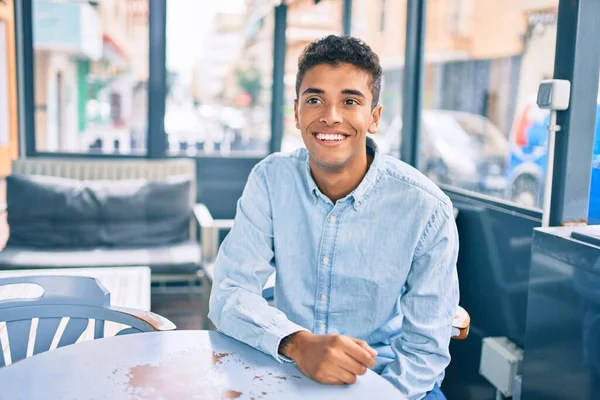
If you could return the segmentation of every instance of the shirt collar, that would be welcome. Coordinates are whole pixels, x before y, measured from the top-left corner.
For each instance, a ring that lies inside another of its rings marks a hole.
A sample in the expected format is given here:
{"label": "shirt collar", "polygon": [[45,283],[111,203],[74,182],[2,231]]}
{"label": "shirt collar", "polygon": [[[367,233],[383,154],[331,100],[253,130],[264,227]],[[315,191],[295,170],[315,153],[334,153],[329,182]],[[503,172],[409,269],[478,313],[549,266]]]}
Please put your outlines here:
{"label": "shirt collar", "polygon": [[[367,153],[373,155],[373,161],[371,164],[367,173],[357,188],[347,196],[353,198],[354,202],[354,207],[357,211],[362,206],[375,188],[376,184],[383,175],[385,167],[385,162],[382,155],[379,151],[376,144],[372,138],[367,137],[366,146]],[[323,196],[317,186],[312,176],[309,163],[309,156],[307,151],[305,151],[306,156],[305,169],[306,177],[308,184],[309,193],[313,198],[313,202],[316,204],[318,200],[319,196]]]}

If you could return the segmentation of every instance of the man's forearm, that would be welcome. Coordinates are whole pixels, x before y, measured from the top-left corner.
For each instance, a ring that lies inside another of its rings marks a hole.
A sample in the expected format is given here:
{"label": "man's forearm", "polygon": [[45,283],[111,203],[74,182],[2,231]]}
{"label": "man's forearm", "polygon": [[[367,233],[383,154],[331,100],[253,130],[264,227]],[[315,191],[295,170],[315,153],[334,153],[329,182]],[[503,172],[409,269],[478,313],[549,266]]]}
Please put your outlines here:
{"label": "man's forearm", "polygon": [[[279,359],[278,348],[282,338],[287,336],[304,328],[292,322],[279,310],[269,305],[259,294],[250,292],[241,288],[221,286],[211,294],[210,311],[209,316],[219,330],[225,334],[256,348]],[[257,327],[257,320],[266,322]],[[245,307],[240,307],[241,303]]]}

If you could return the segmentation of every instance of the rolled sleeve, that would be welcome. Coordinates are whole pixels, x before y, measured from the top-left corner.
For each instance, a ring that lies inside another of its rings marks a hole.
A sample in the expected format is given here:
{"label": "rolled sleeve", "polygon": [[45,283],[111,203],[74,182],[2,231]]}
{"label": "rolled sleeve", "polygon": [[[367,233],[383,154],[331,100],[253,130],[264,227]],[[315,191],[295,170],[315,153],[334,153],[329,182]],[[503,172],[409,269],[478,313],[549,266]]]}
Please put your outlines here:
{"label": "rolled sleeve", "polygon": [[264,329],[264,334],[262,338],[260,347],[262,351],[273,356],[278,362],[293,362],[288,358],[278,353],[280,342],[286,337],[292,334],[306,329],[286,319],[278,321],[268,328]]}

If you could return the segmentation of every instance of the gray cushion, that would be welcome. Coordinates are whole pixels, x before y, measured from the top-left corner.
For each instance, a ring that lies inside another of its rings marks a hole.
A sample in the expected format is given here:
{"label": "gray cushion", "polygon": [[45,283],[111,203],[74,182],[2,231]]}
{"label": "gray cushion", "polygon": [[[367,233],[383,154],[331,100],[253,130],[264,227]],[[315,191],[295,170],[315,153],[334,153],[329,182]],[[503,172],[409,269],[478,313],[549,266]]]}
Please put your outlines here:
{"label": "gray cushion", "polygon": [[149,266],[154,273],[167,273],[190,272],[195,271],[199,268],[201,257],[200,245],[196,242],[187,241],[183,243],[145,248],[99,248],[88,250],[43,250],[20,247],[7,246],[4,250],[0,251],[0,269],[18,269],[88,267],[133,266]]}
{"label": "gray cushion", "polygon": [[43,248],[89,248],[101,246],[137,246],[160,245],[180,242],[189,239],[189,226],[193,205],[190,191],[192,184],[190,176],[173,177],[163,181],[131,180],[108,180],[86,181],[47,176],[26,176],[12,175],[7,178],[7,207],[10,230],[9,245]]}

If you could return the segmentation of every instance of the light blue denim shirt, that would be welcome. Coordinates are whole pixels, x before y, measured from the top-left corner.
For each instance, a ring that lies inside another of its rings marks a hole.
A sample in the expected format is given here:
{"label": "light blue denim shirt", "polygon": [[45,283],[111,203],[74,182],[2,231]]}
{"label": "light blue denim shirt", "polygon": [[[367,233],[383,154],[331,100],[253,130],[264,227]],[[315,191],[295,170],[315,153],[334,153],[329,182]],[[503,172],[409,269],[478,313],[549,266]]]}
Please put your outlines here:
{"label": "light blue denim shirt", "polygon": [[[401,161],[379,153],[373,141],[368,138],[366,150],[374,154],[374,160],[360,185],[350,194],[334,203],[320,192],[311,175],[306,148],[291,154],[272,154],[255,166],[239,201],[233,227],[221,246],[216,262],[209,317],[219,330],[282,361],[277,351],[281,338],[304,328],[316,334],[342,334],[367,341],[378,353],[375,370],[411,399],[420,399],[440,381],[450,360],[449,348],[453,316],[458,306],[459,294],[456,268],[458,237],[450,200],[441,190],[419,172]],[[261,296],[263,285],[276,270],[277,275],[275,289],[276,308],[269,305]]]}

